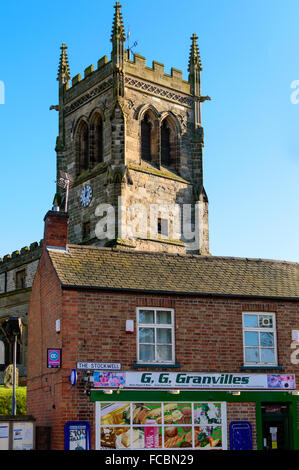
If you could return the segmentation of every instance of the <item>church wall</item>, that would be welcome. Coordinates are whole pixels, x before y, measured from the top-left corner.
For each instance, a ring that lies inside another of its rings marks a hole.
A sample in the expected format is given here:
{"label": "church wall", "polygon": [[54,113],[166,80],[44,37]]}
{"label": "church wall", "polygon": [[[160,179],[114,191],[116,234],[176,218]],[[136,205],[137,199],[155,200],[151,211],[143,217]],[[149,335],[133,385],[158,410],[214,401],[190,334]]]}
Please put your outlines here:
{"label": "church wall", "polygon": [[[27,372],[27,335],[29,302],[32,285],[41,254],[41,244],[35,242],[29,247],[24,248],[19,252],[15,252],[10,255],[6,255],[0,264],[0,321],[9,317],[21,317],[23,325],[22,343],[20,346],[20,363],[17,363],[20,385],[25,383]],[[16,282],[16,274],[21,271],[25,271],[25,280],[24,287],[18,286]],[[4,372],[6,365],[0,365],[0,384],[3,383]]]}

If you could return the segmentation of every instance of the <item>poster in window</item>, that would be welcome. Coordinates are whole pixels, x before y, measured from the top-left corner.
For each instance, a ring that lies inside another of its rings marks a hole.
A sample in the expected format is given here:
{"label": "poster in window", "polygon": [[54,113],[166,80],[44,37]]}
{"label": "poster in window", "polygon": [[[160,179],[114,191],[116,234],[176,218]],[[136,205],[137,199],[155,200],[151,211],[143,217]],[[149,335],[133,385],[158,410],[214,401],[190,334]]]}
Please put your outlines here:
{"label": "poster in window", "polygon": [[175,449],[186,448],[193,449],[218,450],[227,448],[226,425],[226,403],[222,402],[117,402],[111,403],[97,402],[97,417],[98,435],[97,448],[108,449]]}
{"label": "poster in window", "polygon": [[65,424],[65,450],[90,450],[90,426],[89,422],[85,421],[70,421]]}

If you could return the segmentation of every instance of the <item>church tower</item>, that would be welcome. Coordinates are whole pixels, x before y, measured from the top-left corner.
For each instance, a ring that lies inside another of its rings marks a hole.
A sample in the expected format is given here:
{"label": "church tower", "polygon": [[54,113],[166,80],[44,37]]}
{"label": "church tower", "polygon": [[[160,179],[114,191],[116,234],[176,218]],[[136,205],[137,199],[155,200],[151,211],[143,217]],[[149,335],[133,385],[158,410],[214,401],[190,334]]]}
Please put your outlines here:
{"label": "church tower", "polygon": [[[79,74],[71,78],[66,44],[62,44],[58,74],[59,90],[59,105],[51,107],[59,112],[59,133],[56,144],[57,160],[57,187],[54,204],[64,211],[66,194],[69,219],[69,243],[102,246],[120,246],[124,248],[149,251],[164,251],[172,253],[190,253],[209,254],[208,201],[203,182],[203,130],[201,120],[201,103],[210,97],[201,97],[201,63],[196,34],[192,35],[189,58],[188,81],[183,80],[182,71],[172,68],[170,74],[165,73],[163,64],[154,61],[149,68],[143,56],[135,54],[131,58],[131,51],[125,49],[126,37],[120,3],[115,3],[111,39],[112,48],[110,60],[105,56],[98,61],[96,69],[92,64],[86,68],[83,77]],[[58,183],[67,176],[71,182],[68,192]]]}

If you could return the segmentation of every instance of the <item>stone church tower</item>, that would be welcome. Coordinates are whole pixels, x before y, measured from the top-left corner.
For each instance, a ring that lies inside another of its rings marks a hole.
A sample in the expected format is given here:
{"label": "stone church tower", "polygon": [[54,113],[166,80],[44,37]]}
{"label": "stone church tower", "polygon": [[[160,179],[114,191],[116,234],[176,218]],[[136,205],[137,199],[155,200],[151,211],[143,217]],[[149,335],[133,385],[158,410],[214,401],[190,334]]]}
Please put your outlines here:
{"label": "stone church tower", "polygon": [[170,75],[164,72],[164,65],[154,61],[151,67],[147,66],[144,57],[136,54],[132,57],[130,51],[125,48],[126,38],[120,4],[116,1],[111,37],[112,49],[110,61],[105,55],[98,61],[96,69],[92,64],[86,68],[83,77],[79,74],[71,79],[66,44],[62,45],[58,74],[59,90],[59,105],[51,107],[59,111],[59,134],[57,138],[57,192],[53,204],[64,210],[66,193],[59,183],[60,178],[66,174],[71,181],[68,196],[69,242],[73,244],[90,244],[98,246],[118,246],[138,250],[209,254],[208,213],[208,201],[203,184],[203,167],[202,154],[204,142],[201,121],[201,103],[210,97],[201,97],[201,64],[196,35],[192,35],[189,62],[189,81],[183,80],[182,72],[172,67]]}

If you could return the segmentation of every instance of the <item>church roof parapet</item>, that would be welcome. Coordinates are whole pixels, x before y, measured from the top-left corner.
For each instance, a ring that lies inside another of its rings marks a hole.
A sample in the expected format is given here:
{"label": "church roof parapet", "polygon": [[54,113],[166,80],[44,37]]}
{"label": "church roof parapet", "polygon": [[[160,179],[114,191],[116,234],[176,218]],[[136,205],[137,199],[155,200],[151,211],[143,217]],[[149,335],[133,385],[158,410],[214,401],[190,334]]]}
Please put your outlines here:
{"label": "church roof parapet", "polygon": [[0,271],[8,271],[17,267],[23,264],[34,261],[40,258],[42,250],[43,241],[38,242],[34,242],[29,245],[22,248],[20,250],[16,250],[10,254],[7,254],[0,258]]}

